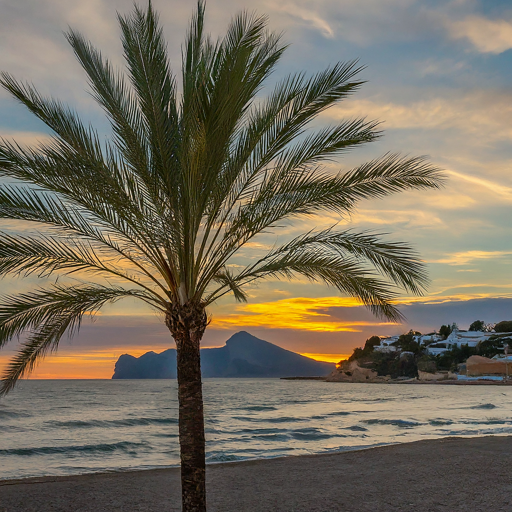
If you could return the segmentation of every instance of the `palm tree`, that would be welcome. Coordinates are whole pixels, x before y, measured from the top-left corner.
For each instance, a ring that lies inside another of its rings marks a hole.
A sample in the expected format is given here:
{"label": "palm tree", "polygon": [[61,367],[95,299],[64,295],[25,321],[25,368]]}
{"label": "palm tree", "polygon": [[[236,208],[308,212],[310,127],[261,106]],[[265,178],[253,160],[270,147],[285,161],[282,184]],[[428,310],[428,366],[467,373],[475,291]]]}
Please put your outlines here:
{"label": "palm tree", "polygon": [[[400,288],[419,295],[426,284],[425,268],[415,251],[403,243],[383,241],[378,234],[331,228],[314,230],[286,240],[243,268],[229,263],[249,241],[286,221],[331,212],[348,216],[359,200],[378,198],[403,190],[436,188],[442,183],[440,172],[422,159],[388,155],[346,172],[330,173],[321,165],[355,146],[377,139],[377,123],[357,118],[312,131],[310,124],[319,114],[357,90],[363,82],[356,78],[361,68],[354,62],[336,64],[308,78],[302,73],[281,79],[264,100],[258,94],[285,50],[279,35],[266,31],[266,18],[242,13],[233,19],[224,37],[216,42],[203,32],[204,3],[200,0],[183,47],[181,92],[172,73],[157,16],[151,5],[119,18],[128,79],[79,33],[71,30],[66,36],[88,77],[94,98],[103,108],[112,126],[112,140],[104,142],[93,128],[82,123],[76,113],[58,101],[39,94],[35,88],[3,72],[0,84],[53,131],[50,140],[29,148],[0,140],[0,176],[8,179],[0,188],[0,217],[36,223],[37,234],[0,234],[0,275],[35,275],[55,282],[27,293],[4,296],[0,301],[0,347],[23,334],[22,346],[5,371],[0,392],[5,394],[49,352],[55,351],[63,334],[74,335],[85,315],[93,315],[105,304],[127,297],[137,298],[161,313],[177,347],[179,414],[183,511],[205,511],[205,447],[199,343],[208,324],[207,307],[228,293],[239,301],[246,301],[245,287],[256,280],[300,276],[330,285],[346,295],[359,298],[374,314],[397,321],[401,316],[393,301]],[[84,281],[88,273],[94,280]]]}

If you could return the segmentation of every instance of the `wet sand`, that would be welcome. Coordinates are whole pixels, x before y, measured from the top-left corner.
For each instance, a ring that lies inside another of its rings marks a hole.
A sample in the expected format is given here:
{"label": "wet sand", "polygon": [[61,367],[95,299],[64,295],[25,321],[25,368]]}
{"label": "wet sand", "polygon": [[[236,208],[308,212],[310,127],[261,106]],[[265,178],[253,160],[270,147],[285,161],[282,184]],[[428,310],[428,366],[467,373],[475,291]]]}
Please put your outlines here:
{"label": "wet sand", "polygon": [[[214,512],[394,512],[398,511],[431,512],[444,511],[499,512],[512,511],[512,436],[491,436],[479,438],[452,438],[425,441],[326,455],[315,455],[211,465],[207,469],[208,512]],[[164,512],[180,510],[179,469],[164,469],[132,472],[0,481],[0,512]]]}

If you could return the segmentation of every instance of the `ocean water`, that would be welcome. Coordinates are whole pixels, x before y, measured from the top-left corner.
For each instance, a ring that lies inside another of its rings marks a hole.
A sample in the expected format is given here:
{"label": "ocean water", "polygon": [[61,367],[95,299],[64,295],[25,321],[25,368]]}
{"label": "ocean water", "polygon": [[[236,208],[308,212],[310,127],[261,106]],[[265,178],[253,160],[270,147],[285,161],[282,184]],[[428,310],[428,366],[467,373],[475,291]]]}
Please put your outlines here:
{"label": "ocean water", "polygon": [[[450,436],[512,435],[512,387],[488,386],[454,386],[327,383],[319,381],[290,381],[274,379],[207,379],[204,383],[207,449],[207,460],[212,463],[293,455],[333,452],[387,444]],[[0,479],[175,466],[179,464],[177,389],[176,381],[160,380],[95,380],[24,381],[9,395],[0,401]]]}

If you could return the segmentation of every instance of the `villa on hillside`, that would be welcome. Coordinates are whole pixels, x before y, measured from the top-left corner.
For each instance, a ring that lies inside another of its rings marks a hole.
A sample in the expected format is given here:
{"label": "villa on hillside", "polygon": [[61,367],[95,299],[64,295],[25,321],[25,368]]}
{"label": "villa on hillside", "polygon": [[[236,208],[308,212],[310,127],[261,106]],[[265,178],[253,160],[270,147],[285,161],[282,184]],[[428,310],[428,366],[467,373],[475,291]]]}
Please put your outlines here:
{"label": "villa on hillside", "polygon": [[[488,340],[492,336],[498,334],[494,332],[468,331],[454,329],[446,339],[442,335],[435,333],[431,333],[424,335],[419,335],[412,337],[419,345],[424,347],[427,354],[437,356],[456,347],[468,346],[475,349],[481,342]],[[399,340],[399,335],[387,337],[381,339],[380,345],[375,346],[374,350],[385,353],[394,352],[400,349],[394,344]],[[505,337],[509,336],[512,337],[512,333],[500,333],[500,335]]]}

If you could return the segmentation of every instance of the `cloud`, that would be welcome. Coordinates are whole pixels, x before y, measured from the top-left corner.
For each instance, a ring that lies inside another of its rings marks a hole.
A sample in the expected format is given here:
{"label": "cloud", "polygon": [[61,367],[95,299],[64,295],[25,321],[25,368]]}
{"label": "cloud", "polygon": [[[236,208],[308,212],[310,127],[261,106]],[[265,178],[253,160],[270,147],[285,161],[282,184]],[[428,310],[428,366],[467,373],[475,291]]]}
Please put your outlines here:
{"label": "cloud", "polygon": [[432,263],[442,263],[456,266],[461,265],[466,265],[477,260],[485,260],[501,258],[512,254],[512,251],[492,251],[472,250],[459,252],[449,254],[448,257],[432,261]]}
{"label": "cloud", "polygon": [[326,111],[322,117],[338,121],[342,119],[368,116],[370,118],[382,121],[382,129],[407,130],[414,129],[438,131],[445,137],[446,131],[456,129],[459,135],[463,133],[472,135],[476,144],[488,143],[491,141],[512,140],[512,127],[510,120],[512,113],[512,94],[501,91],[493,91],[475,90],[454,96],[450,91],[438,91],[439,96],[423,100],[408,102],[389,101],[378,97],[366,99],[352,99]]}
{"label": "cloud", "polygon": [[318,30],[327,37],[332,38],[335,33],[328,20],[321,16],[319,12],[310,8],[297,5],[297,2],[285,2],[275,4],[274,7],[278,12],[280,11],[285,13],[296,19],[300,20],[306,24]]}
{"label": "cloud", "polygon": [[499,54],[512,48],[512,22],[504,19],[499,19],[493,20],[479,16],[471,15],[462,20],[452,21],[448,22],[448,29],[451,36],[455,39],[466,39],[470,41],[476,50],[482,53],[490,53]]}
{"label": "cloud", "polygon": [[384,326],[393,325],[393,322],[379,322],[374,320],[353,320],[340,322],[325,311],[330,307],[347,307],[351,308],[363,306],[357,299],[334,297],[312,298],[297,297],[289,299],[283,299],[278,301],[239,305],[233,313],[216,315],[211,323],[214,328],[227,329],[247,327],[260,327],[276,329],[294,329],[317,332],[359,332],[362,326]]}
{"label": "cloud", "polygon": [[339,223],[342,225],[346,224],[351,226],[362,225],[373,225],[377,226],[392,225],[396,226],[399,225],[410,228],[438,228],[443,226],[443,222],[438,215],[429,211],[423,211],[419,209],[410,209],[406,208],[402,210],[375,207],[375,209],[359,209],[345,221]]}
{"label": "cloud", "polygon": [[494,182],[494,181],[479,177],[451,170],[446,171],[451,175],[455,177],[485,188],[495,194],[500,196],[508,201],[512,201],[512,187],[509,187],[501,183]]}
{"label": "cloud", "polygon": [[47,133],[26,131],[6,130],[0,130],[0,139],[4,139],[9,142],[15,141],[18,144],[25,146],[36,146],[41,143],[46,143],[50,140],[51,136]]}

